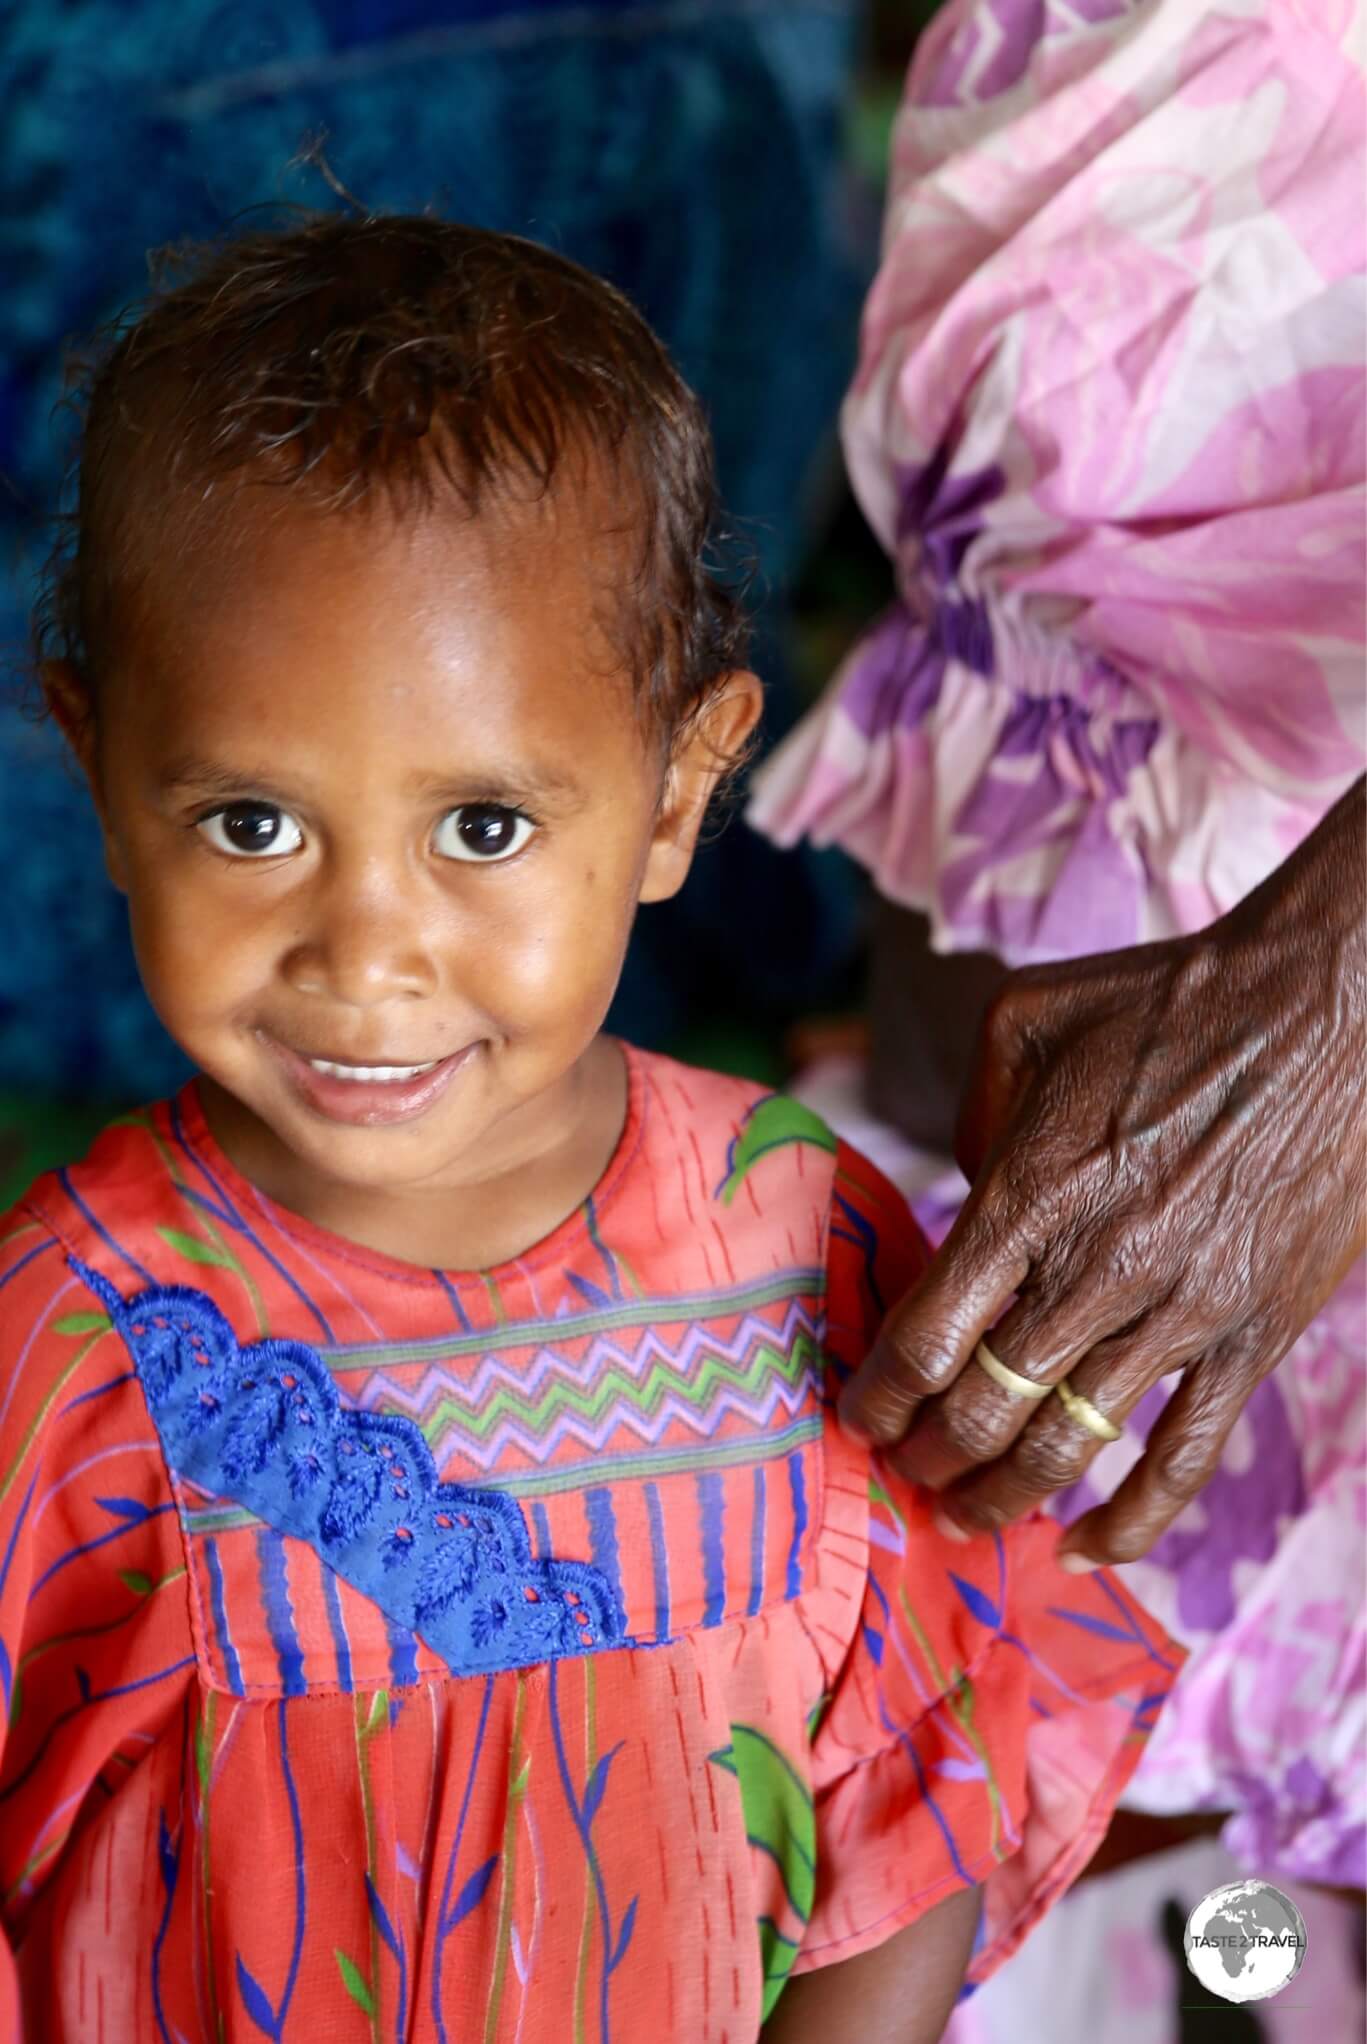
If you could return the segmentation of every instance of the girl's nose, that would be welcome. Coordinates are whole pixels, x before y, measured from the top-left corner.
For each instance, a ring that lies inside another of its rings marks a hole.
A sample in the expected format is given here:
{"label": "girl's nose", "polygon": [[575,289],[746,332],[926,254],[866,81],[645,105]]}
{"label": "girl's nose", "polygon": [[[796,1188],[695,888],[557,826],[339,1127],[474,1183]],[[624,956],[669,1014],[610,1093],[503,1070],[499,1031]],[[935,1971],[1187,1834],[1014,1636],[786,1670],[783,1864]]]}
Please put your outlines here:
{"label": "girl's nose", "polygon": [[393,884],[381,885],[372,875],[348,886],[337,882],[318,892],[306,927],[293,941],[284,960],[284,975],[296,991],[363,1008],[398,999],[427,997],[435,990],[439,977],[421,919],[410,896]]}

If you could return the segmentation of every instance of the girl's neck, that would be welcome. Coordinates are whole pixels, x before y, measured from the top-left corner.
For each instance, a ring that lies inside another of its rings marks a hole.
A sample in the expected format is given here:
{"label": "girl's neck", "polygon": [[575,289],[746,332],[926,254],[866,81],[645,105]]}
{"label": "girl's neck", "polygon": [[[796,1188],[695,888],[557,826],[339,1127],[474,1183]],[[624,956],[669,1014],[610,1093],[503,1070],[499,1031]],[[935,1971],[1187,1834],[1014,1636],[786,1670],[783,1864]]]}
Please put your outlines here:
{"label": "girl's neck", "polygon": [[210,1133],[236,1170],[281,1208],[351,1243],[416,1266],[456,1271],[487,1270],[516,1258],[547,1237],[584,1202],[602,1178],[620,1140],[627,1116],[630,1078],[623,1047],[612,1037],[599,1036],[558,1088],[533,1143],[458,1182],[380,1189],[324,1179],[305,1171],[264,1125],[215,1082],[201,1076],[197,1091]]}

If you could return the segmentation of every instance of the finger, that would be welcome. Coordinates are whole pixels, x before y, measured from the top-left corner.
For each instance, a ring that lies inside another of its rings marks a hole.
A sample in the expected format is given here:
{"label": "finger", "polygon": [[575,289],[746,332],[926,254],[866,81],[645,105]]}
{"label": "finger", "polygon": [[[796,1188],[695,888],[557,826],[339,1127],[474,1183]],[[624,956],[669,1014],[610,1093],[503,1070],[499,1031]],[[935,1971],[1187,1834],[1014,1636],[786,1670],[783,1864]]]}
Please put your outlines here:
{"label": "finger", "polygon": [[1059,1558],[1075,1570],[1134,1560],[1144,1555],[1215,1472],[1231,1430],[1257,1377],[1227,1367],[1229,1351],[1212,1351],[1191,1366],[1152,1430],[1142,1457],[1109,1501],[1092,1510],[1070,1527]]}
{"label": "finger", "polygon": [[1175,1315],[1156,1316],[1140,1337],[1132,1327],[1094,1345],[1068,1376],[1067,1386],[1074,1402],[1067,1404],[1055,1393],[1034,1410],[1002,1458],[964,1477],[942,1498],[942,1519],[972,1534],[994,1529],[1037,1509],[1051,1493],[1077,1483],[1108,1441],[1081,1418],[1075,1401],[1081,1398],[1096,1424],[1120,1430],[1157,1376],[1185,1364],[1191,1352],[1181,1344],[1180,1323]]}
{"label": "finger", "polygon": [[[1062,1276],[1051,1281],[1047,1267],[1034,1272],[1024,1294],[987,1336],[988,1350],[1006,1369],[1028,1383],[1052,1387],[1090,1355],[1110,1355],[1097,1372],[1103,1378],[1119,1351],[1107,1348],[1107,1338],[1134,1331],[1137,1300],[1118,1296],[1113,1275],[1102,1271],[1058,1298]],[[910,1481],[940,1490],[981,1464],[995,1463],[1024,1431],[1047,1432],[1045,1418],[1058,1401],[1033,1399],[1024,1389],[1007,1389],[982,1366],[965,1370],[942,1397],[922,1407],[911,1432],[893,1460],[899,1473]],[[1151,1364],[1150,1376],[1177,1365],[1172,1361]]]}
{"label": "finger", "polygon": [[864,1441],[888,1444],[901,1438],[920,1401],[941,1391],[958,1375],[983,1332],[991,1325],[1028,1271],[1028,1255],[1019,1241],[987,1222],[981,1197],[971,1194],[943,1245],[917,1284],[889,1314],[868,1358],[842,1391],[839,1408],[842,1425]]}

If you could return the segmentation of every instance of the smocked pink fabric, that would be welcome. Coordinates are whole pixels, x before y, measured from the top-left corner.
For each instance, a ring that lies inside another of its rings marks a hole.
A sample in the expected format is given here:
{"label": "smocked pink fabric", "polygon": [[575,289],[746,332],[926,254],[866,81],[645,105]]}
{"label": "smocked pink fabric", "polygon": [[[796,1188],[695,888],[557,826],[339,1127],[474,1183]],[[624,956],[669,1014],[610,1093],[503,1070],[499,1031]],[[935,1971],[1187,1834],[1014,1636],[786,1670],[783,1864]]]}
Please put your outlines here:
{"label": "smocked pink fabric", "polygon": [[921,41],[895,132],[883,262],[865,312],[859,366],[842,421],[852,485],[895,565],[896,601],[759,778],[750,819],[779,842],[838,842],[869,866],[886,896],[928,911],[941,949],[988,947],[1013,962],[1086,953],[1203,926],[1277,866],[1363,767],[1364,473],[1363,7],[1341,0],[951,0]]}

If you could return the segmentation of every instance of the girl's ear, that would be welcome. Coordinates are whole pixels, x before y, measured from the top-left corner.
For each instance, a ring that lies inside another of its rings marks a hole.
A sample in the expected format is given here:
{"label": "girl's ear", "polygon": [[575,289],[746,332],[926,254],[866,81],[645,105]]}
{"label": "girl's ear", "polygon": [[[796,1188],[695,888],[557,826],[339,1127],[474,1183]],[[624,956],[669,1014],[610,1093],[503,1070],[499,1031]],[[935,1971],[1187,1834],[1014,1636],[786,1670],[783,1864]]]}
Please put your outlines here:
{"label": "girl's ear", "polygon": [[87,781],[103,835],[106,864],[112,885],[125,892],[121,859],[112,834],[99,770],[97,726],[88,685],[75,667],[68,661],[54,660],[43,663],[41,680],[46,702]]}
{"label": "girl's ear", "polygon": [[49,660],[42,665],[41,679],[45,700],[68,745],[88,780],[95,781],[95,726],[89,689],[73,664],[64,660]]}
{"label": "girl's ear", "polygon": [[677,893],[687,875],[708,803],[721,777],[741,760],[762,709],[762,685],[753,673],[739,669],[726,676],[694,714],[673,751],[656,820],[639,898],[643,902],[664,900]]}

